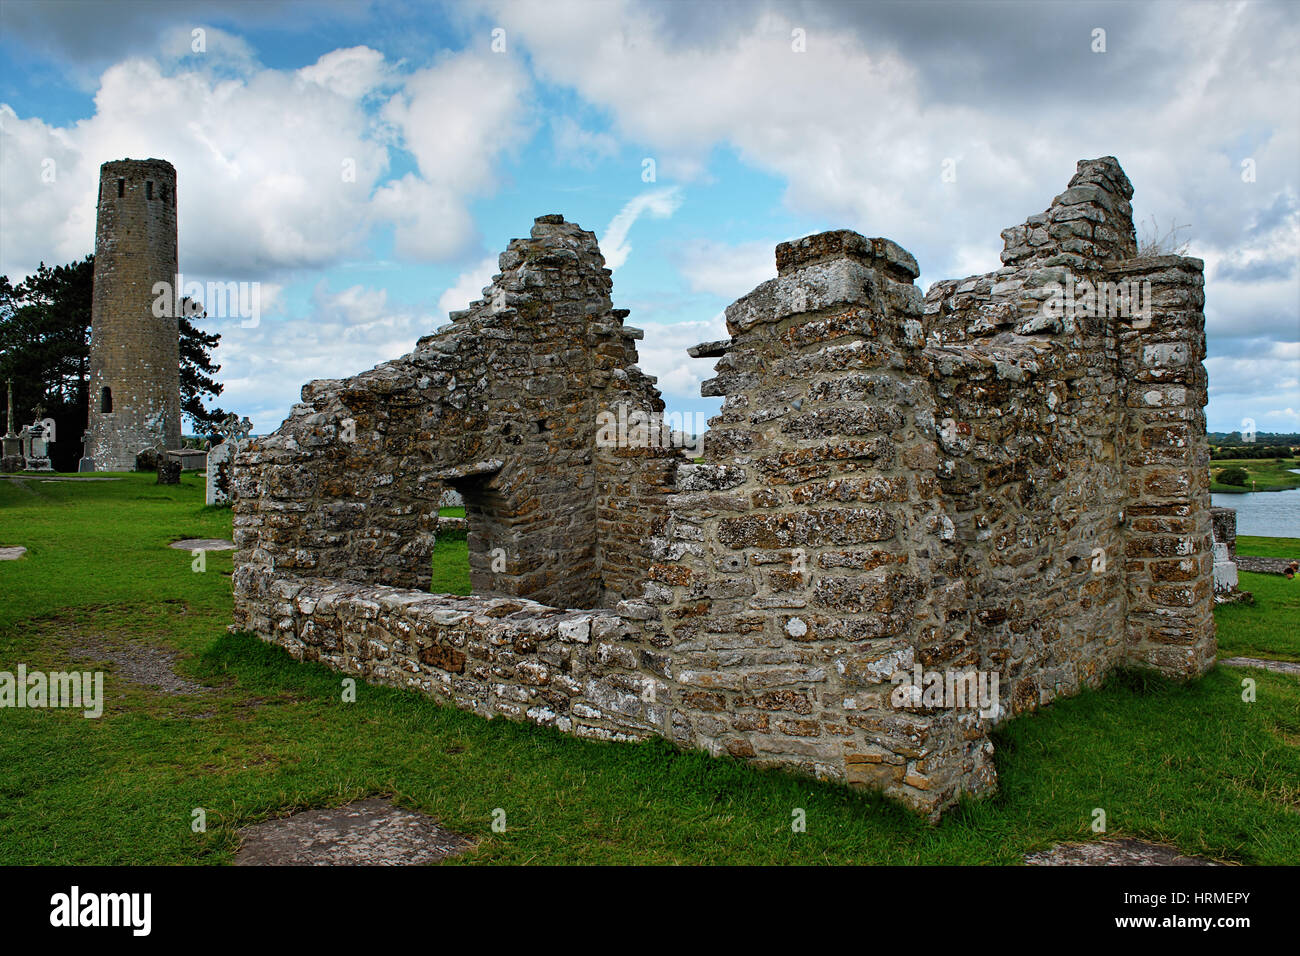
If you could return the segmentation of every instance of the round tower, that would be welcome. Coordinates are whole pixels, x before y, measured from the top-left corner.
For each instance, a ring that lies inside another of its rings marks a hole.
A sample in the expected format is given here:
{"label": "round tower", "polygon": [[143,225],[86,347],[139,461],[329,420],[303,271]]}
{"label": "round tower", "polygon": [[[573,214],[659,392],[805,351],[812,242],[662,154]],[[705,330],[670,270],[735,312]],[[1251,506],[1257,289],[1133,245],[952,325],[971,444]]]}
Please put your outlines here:
{"label": "round tower", "polygon": [[[173,288],[177,275],[177,204],[175,168],[168,162],[159,159],[106,161],[101,167],[97,216],[90,353],[89,408],[85,455],[93,460],[95,471],[133,470],[137,453],[147,448],[179,448],[181,440],[179,329]],[[161,300],[156,284],[166,283]]]}

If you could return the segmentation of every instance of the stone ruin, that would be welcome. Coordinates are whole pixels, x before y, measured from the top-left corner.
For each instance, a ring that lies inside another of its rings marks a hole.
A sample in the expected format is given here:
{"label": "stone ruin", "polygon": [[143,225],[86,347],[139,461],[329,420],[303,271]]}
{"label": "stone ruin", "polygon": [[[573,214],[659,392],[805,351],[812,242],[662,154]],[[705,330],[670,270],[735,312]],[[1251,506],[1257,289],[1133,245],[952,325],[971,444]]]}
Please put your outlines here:
{"label": "stone ruin", "polygon": [[[691,350],[718,363],[702,394],[724,398],[697,463],[660,438],[660,393],[636,365],[639,331],[626,326],[593,234],[555,215],[538,218],[529,238],[512,240],[485,295],[407,355],[347,379],[312,381],[277,432],[249,442],[234,462],[235,627],[371,683],[414,689],[460,708],[548,725],[583,737],[622,741],[661,736],[682,745],[880,790],[933,817],[964,794],[989,794],[997,786],[989,732],[1000,721],[1096,685],[1115,667],[1142,666],[1181,680],[1203,674],[1215,662],[1201,260],[1137,256],[1128,180],[1113,157],[1085,162],[1048,210],[1004,232],[1003,268],[919,291],[916,260],[892,241],[835,230],[776,247],[777,275],[726,309],[730,339]],[[472,597],[427,593],[439,501],[452,489],[466,504]],[[650,425],[612,439],[597,424],[618,415]]]}
{"label": "stone ruin", "polygon": [[1215,506],[1210,509],[1213,535],[1212,550],[1213,555],[1212,580],[1215,603],[1254,603],[1253,593],[1239,590],[1238,570],[1236,548],[1236,509]]}

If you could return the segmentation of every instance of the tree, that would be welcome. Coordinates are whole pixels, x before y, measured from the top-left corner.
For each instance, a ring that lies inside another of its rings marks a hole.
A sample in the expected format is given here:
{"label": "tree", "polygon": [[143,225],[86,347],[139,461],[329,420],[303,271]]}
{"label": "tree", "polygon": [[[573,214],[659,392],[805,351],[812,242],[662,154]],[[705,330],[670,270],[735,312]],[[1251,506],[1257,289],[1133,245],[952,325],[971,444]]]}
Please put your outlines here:
{"label": "tree", "polygon": [[56,442],[50,447],[56,469],[74,471],[81,452],[80,440],[86,426],[91,296],[93,284],[93,257],[67,265],[51,267],[41,263],[37,271],[14,287],[7,276],[0,276],[0,388],[12,378],[16,429],[34,420],[39,405],[42,417],[54,418]]}
{"label": "tree", "polygon": [[1220,470],[1218,477],[1218,481],[1222,484],[1241,487],[1245,486],[1249,477],[1247,471],[1240,467],[1233,466]]}
{"label": "tree", "polygon": [[178,321],[180,330],[180,387],[182,412],[189,417],[197,434],[210,437],[215,435],[216,426],[224,420],[228,413],[219,407],[205,408],[203,402],[204,396],[219,397],[224,387],[212,377],[220,370],[221,366],[212,364],[211,351],[219,344],[220,334],[208,334],[193,325],[187,316],[194,315],[199,318],[207,318],[187,299],[183,299]]}
{"label": "tree", "polygon": [[[94,261],[92,255],[67,265],[51,267],[41,263],[37,271],[14,286],[7,276],[0,276],[0,390],[7,378],[13,380],[16,427],[34,420],[39,405],[43,416],[55,419],[56,440],[51,449],[55,468],[66,471],[75,470],[82,451],[81,439],[87,424],[87,399]],[[182,410],[199,434],[208,435],[227,413],[219,408],[205,409],[203,399],[219,395],[223,388],[213,377],[221,369],[210,360],[221,336],[202,332],[187,317],[180,318],[180,385]]]}

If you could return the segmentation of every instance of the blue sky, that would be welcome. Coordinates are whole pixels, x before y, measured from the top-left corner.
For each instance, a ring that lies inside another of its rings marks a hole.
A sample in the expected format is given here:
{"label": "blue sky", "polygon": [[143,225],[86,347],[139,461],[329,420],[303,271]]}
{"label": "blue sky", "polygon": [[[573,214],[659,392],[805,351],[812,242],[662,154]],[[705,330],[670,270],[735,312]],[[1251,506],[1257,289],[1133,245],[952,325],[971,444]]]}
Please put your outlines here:
{"label": "blue sky", "polygon": [[[614,270],[614,299],[645,332],[640,364],[658,377],[670,410],[710,412],[718,403],[697,396],[714,363],[686,357],[689,344],[725,335],[721,310],[774,272],[775,242],[843,226],[896,240],[919,259],[922,285],[997,268],[1001,230],[1046,207],[1082,158],[1117,155],[1135,185],[1134,211],[1141,227],[1183,225],[1189,253],[1206,259],[1211,430],[1231,430],[1252,417],[1261,430],[1300,431],[1300,84],[1300,17],[1294,4],[1149,4],[654,2],[447,3],[4,2],[0,14],[0,271],[16,279],[43,261],[64,263],[92,251],[97,168],[105,159],[158,156],[178,166],[181,269],[189,280],[260,282],[263,314],[257,327],[217,316],[225,407],[251,416],[259,432],[276,427],[306,380],[347,375],[403,353],[472,299],[491,276],[496,255],[539,214],[559,212],[597,233]],[[956,161],[956,182],[941,179],[944,160]],[[1105,52],[1095,50],[1095,29],[1105,29]]]}

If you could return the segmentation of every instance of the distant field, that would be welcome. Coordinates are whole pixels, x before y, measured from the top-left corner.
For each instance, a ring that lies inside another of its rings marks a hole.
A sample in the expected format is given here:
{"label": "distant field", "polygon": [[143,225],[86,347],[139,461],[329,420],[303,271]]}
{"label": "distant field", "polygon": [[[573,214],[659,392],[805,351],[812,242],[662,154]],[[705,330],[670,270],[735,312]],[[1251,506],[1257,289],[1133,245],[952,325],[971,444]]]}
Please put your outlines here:
{"label": "distant field", "polygon": [[1261,557],[1292,559],[1300,560],[1300,538],[1288,537],[1274,537],[1238,535],[1236,542],[1237,554]]}
{"label": "distant field", "polygon": [[[1288,458],[1279,462],[1273,459],[1232,459],[1214,460],[1210,461],[1211,491],[1217,493],[1245,493],[1253,491],[1277,491],[1300,487],[1300,474],[1293,473],[1289,469],[1300,468],[1300,459]],[[1248,479],[1245,486],[1225,485],[1218,481],[1218,474],[1227,467],[1242,467],[1248,472]]]}

